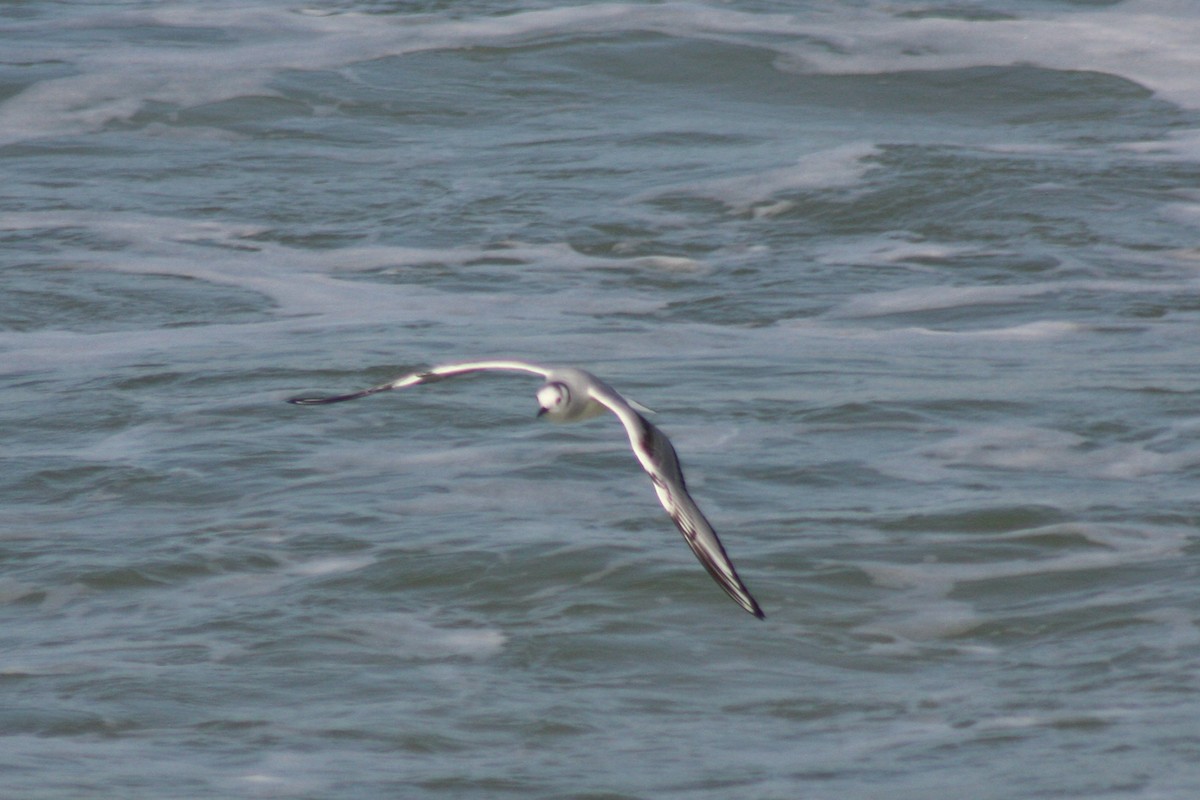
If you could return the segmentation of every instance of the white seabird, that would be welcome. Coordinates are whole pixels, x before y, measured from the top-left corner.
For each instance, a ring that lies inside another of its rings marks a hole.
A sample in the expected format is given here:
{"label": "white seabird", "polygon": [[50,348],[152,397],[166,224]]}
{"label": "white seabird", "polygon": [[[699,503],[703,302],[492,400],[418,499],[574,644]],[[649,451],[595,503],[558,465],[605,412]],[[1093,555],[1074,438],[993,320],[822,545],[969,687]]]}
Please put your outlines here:
{"label": "white seabird", "polygon": [[295,397],[287,402],[299,405],[320,405],[356,399],[381,392],[440,381],[455,376],[490,370],[526,372],[541,376],[546,381],[536,394],[540,408],[537,414],[555,422],[574,422],[600,415],[606,410],[613,412],[625,427],[633,452],[650,478],[661,503],[698,559],[727,594],[745,610],[762,620],[764,613],[738,575],[716,533],[687,491],[677,454],[667,437],[639,413],[637,406],[589,372],[574,368],[549,368],[514,360],[491,360],[443,365],[405,375],[383,384],[348,394],[319,397]]}

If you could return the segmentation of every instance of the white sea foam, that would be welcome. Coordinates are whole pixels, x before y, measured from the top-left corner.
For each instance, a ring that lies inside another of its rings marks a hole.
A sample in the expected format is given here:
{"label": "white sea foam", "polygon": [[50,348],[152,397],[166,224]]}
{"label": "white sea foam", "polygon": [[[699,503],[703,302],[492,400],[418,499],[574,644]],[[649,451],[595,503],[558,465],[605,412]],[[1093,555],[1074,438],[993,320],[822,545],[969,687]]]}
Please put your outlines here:
{"label": "white sea foam", "polygon": [[934,459],[943,466],[967,466],[994,469],[1052,471],[1112,480],[1132,480],[1150,475],[1175,472],[1200,463],[1200,451],[1189,449],[1164,452],[1155,449],[1163,444],[1157,440],[1113,444],[1095,447],[1080,435],[1033,426],[983,426],[951,437],[921,451],[925,458]]}
{"label": "white sea foam", "polygon": [[66,211],[11,212],[0,216],[0,230],[30,232],[77,229],[99,234],[116,242],[144,246],[150,243],[180,242],[211,243],[244,249],[255,246],[249,238],[263,233],[269,229],[263,227],[212,221],[200,221],[127,212],[104,212],[77,209]]}
{"label": "white sea foam", "polygon": [[856,634],[871,637],[880,637],[912,643],[926,642],[961,635],[977,627],[984,622],[984,618],[968,603],[948,600],[923,597],[919,600],[910,601],[914,608],[885,614],[874,620],[853,628]]}
{"label": "white sea foam", "polygon": [[[1102,545],[1051,551],[1043,558],[1002,559],[974,562],[933,561],[911,564],[861,562],[857,564],[877,585],[894,589],[913,590],[930,597],[943,597],[964,583],[1004,580],[1051,573],[1064,573],[1105,569],[1178,557],[1189,542],[1189,532],[1162,530],[1147,531],[1119,527],[1075,523],[1064,527],[1043,528],[1000,534],[992,539],[1023,538],[1063,532],[1078,534],[1082,532],[1091,544]],[[980,536],[972,536],[972,544],[980,544]]]}
{"label": "white sea foam", "polygon": [[804,336],[806,340],[831,339],[835,340],[854,339],[872,341],[902,348],[924,341],[934,345],[942,343],[948,345],[995,341],[1034,342],[1055,340],[1071,335],[1090,332],[1094,326],[1059,320],[1040,320],[1009,326],[975,329],[944,329],[916,326],[881,329],[867,328],[830,327],[808,321],[789,321],[771,330],[790,331]]}
{"label": "white sea foam", "polygon": [[948,331],[917,327],[903,329],[899,332],[939,338],[962,340],[993,340],[1043,341],[1089,330],[1088,326],[1070,322],[1049,320],[1043,320],[1006,327],[963,331]]}
{"label": "white sea foam", "polygon": [[1008,304],[1033,295],[1053,291],[1049,285],[1044,283],[1009,286],[945,286],[937,285],[860,295],[847,302],[834,312],[837,316],[856,317],[870,317],[981,305]]}
{"label": "white sea foam", "polygon": [[507,642],[507,636],[493,628],[443,627],[432,624],[411,614],[387,612],[383,613],[338,616],[337,635],[375,651],[391,652],[405,658],[428,659],[441,659],[452,657],[487,658],[497,655]]}
{"label": "white sea foam", "polygon": [[357,571],[371,565],[377,561],[374,557],[365,556],[361,557],[330,557],[314,559],[292,565],[287,569],[292,574],[302,577],[321,577]]}
{"label": "white sea foam", "polygon": [[[490,260],[524,263],[526,277],[543,270],[557,273],[601,269],[702,272],[700,262],[664,256],[595,257],[582,254],[564,243],[528,244],[517,242],[447,248],[420,248],[386,245],[365,245],[329,251],[297,248],[258,239],[259,226],[194,221],[124,212],[54,211],[10,214],[0,220],[0,229],[23,232],[77,230],[115,245],[104,248],[85,247],[64,253],[65,269],[85,269],[186,278],[260,294],[271,317],[245,322],[161,328],[150,338],[140,330],[88,332],[48,329],[0,332],[0,345],[8,349],[4,368],[10,372],[36,372],[74,361],[85,351],[91,361],[130,360],[154,353],[204,352],[228,346],[242,350],[247,337],[279,335],[320,327],[327,332],[343,325],[357,329],[373,323],[395,327],[452,325],[465,317],[555,324],[563,315],[655,312],[664,300],[567,282],[556,292],[451,291],[407,282],[397,291],[375,281],[347,279],[354,272],[398,273],[435,264],[456,268],[485,269]],[[592,348],[611,349],[593,342]]]}
{"label": "white sea foam", "polygon": [[1162,160],[1172,162],[1181,160],[1188,161],[1200,161],[1200,131],[1187,129],[1179,131],[1171,131],[1164,136],[1146,141],[1129,142],[1118,146],[1118,150],[1136,153],[1141,160],[1148,161]]}
{"label": "white sea foam", "polygon": [[710,271],[710,266],[699,260],[690,258],[673,256],[644,256],[631,259],[630,263],[640,267],[645,267],[651,270],[672,273],[701,273]]}
{"label": "white sea foam", "polygon": [[1153,281],[1077,280],[983,286],[952,286],[938,285],[920,286],[899,290],[858,295],[830,313],[830,317],[874,317],[937,310],[967,308],[975,306],[1012,304],[1049,294],[1074,292],[1078,293],[1163,294],[1195,293],[1200,290],[1200,281]]}
{"label": "white sea foam", "polygon": [[[856,564],[877,586],[898,592],[888,600],[887,609],[871,621],[855,627],[855,633],[868,637],[881,637],[888,643],[875,646],[874,651],[903,655],[919,652],[920,645],[969,632],[987,620],[971,603],[949,597],[969,584],[1010,581],[1029,577],[1109,569],[1176,559],[1183,554],[1192,536],[1188,530],[1145,529],[1076,522],[987,534],[965,534],[974,549],[992,542],[997,544],[997,558],[961,562],[929,559],[920,563],[860,562]],[[1171,652],[1193,646],[1198,639],[1197,626],[1191,616],[1170,608],[1148,613],[1142,618],[1165,626],[1163,648]],[[1004,558],[1004,542],[1042,542],[1051,537],[1062,542],[1036,558]],[[1146,596],[1146,590],[1127,590],[1111,597],[1092,599],[1092,606],[1122,605],[1139,596]],[[965,648],[986,654],[988,649],[966,644]]]}
{"label": "white sea foam", "polygon": [[1200,50],[1194,46],[1200,39],[1200,9],[1194,4],[1172,0],[1133,0],[1097,10],[1060,13],[1033,13],[1024,18],[981,20],[940,16],[898,17],[871,11],[859,14],[852,25],[842,18],[831,24],[809,26],[807,33],[839,45],[835,47],[805,47],[793,49],[777,62],[781,68],[844,74],[946,69],[1027,64],[1055,69],[1098,72],[1119,76],[1151,89],[1167,99],[1192,108],[1200,107]]}
{"label": "white sea foam", "polygon": [[921,238],[913,238],[901,232],[860,239],[842,238],[835,243],[822,248],[816,260],[821,263],[839,265],[898,265],[914,271],[939,274],[939,265],[949,262],[971,259],[992,258],[1006,254],[1002,249],[988,249],[960,244],[931,241]]}
{"label": "white sea foam", "polygon": [[[114,120],[128,120],[150,101],[192,107],[237,97],[277,95],[270,81],[284,71],[341,69],[354,64],[417,52],[486,46],[511,47],[577,34],[595,35],[645,32],[775,49],[780,69],[849,74],[1027,64],[1072,71],[1088,70],[1125,77],[1185,106],[1200,108],[1200,13],[1194,5],[1166,0],[1132,0],[1109,8],[1036,13],[1020,19],[981,20],[933,16],[898,16],[891,7],[826,10],[821,14],[756,14],[690,3],[640,4],[600,3],[473,18],[448,18],[438,15],[303,14],[279,5],[247,6],[235,3],[175,4],[125,12],[77,12],[67,20],[7,22],[0,29],[20,36],[8,50],[9,59],[35,61],[55,59],[75,67],[76,74],[42,80],[0,104],[0,143],[98,130]],[[48,34],[37,47],[22,42],[36,40],[41,26],[88,28],[220,29],[224,36],[208,48],[141,42],[108,47],[73,47]],[[794,175],[786,172],[763,176],[784,186],[794,185]]]}
{"label": "white sea foam", "polygon": [[230,794],[264,798],[281,797],[316,796],[327,795],[331,790],[331,780],[321,772],[325,765],[321,759],[314,759],[311,753],[276,751],[262,753],[253,770],[239,774],[221,775],[219,781]]}
{"label": "white sea foam", "polygon": [[643,201],[669,195],[687,195],[713,199],[727,206],[735,213],[758,212],[758,216],[772,216],[787,210],[788,206],[770,202],[781,193],[856,186],[873,166],[871,158],[879,152],[874,145],[866,143],[852,143],[802,156],[791,166],[720,179],[667,186],[637,195],[633,200]]}
{"label": "white sea foam", "polygon": [[1169,606],[1149,611],[1141,618],[1164,627],[1164,642],[1160,642],[1160,646],[1169,653],[1173,655],[1181,651],[1190,651],[1200,645],[1200,630],[1194,610],[1175,606]]}
{"label": "white sea foam", "polygon": [[[246,289],[268,297],[282,314],[303,315],[352,309],[360,320],[394,307],[410,320],[415,308],[455,310],[460,314],[480,310],[475,304],[512,304],[513,297],[495,293],[450,293],[408,284],[403,292],[389,293],[375,283],[340,280],[339,274],[361,272],[396,274],[411,268],[432,265],[480,267],[496,259],[528,265],[527,273],[538,270],[561,272],[607,269],[664,272],[703,272],[706,265],[694,259],[663,255],[600,257],[583,254],[565,242],[529,243],[514,241],[441,248],[421,248],[398,245],[358,245],[329,251],[290,247],[257,238],[266,231],[262,226],[190,220],[135,213],[77,210],[13,213],[0,218],[0,230],[21,231],[79,230],[123,247],[119,252],[84,247],[69,257],[75,266],[138,274],[171,275]],[[592,288],[555,305],[543,294],[537,306],[549,312],[568,310],[590,312],[616,310],[648,312],[661,306],[658,302],[627,296],[607,298]],[[204,250],[191,249],[189,245],[204,245]]]}
{"label": "white sea foam", "polygon": [[[44,80],[0,104],[0,144],[34,137],[73,134],[95,130],[114,120],[127,120],[150,101],[192,107],[236,97],[276,95],[270,79],[284,70],[338,69],[356,63],[425,51],[488,46],[515,46],[575,32],[595,34],[646,31],[685,36],[724,36],[740,33],[768,33],[787,18],[684,5],[650,6],[605,3],[465,19],[447,19],[434,15],[294,14],[288,7],[267,5],[256,7],[214,2],[201,5],[179,4],[125,13],[113,12],[74,16],[69,24],[74,27],[129,28],[222,29],[226,37],[210,49],[152,45],[73,49],[63,44],[15,50],[8,57],[33,61],[56,58],[79,67],[80,74]],[[63,26],[61,19],[50,22],[9,23],[7,27],[32,39],[39,25]]]}
{"label": "white sea foam", "polygon": [[1190,202],[1188,203],[1170,203],[1163,206],[1160,212],[1164,217],[1173,221],[1180,222],[1200,229],[1200,202]]}

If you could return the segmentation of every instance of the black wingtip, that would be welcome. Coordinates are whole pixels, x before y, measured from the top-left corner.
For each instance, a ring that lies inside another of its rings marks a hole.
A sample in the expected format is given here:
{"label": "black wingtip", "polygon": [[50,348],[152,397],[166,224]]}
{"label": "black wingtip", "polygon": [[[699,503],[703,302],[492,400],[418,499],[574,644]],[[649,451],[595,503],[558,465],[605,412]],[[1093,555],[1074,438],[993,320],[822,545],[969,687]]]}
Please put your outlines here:
{"label": "black wingtip", "polygon": [[765,614],[755,599],[749,592],[743,584],[739,586],[745,593],[744,599],[727,590],[727,592],[743,609],[758,619],[761,620],[765,619]]}
{"label": "black wingtip", "polygon": [[365,397],[390,388],[389,384],[343,395],[327,396],[301,396],[288,399],[287,403],[298,405],[322,405],[347,401]]}
{"label": "black wingtip", "polygon": [[290,398],[286,401],[291,404],[300,405],[319,405],[334,402],[334,399],[322,397],[303,397],[298,397]]}

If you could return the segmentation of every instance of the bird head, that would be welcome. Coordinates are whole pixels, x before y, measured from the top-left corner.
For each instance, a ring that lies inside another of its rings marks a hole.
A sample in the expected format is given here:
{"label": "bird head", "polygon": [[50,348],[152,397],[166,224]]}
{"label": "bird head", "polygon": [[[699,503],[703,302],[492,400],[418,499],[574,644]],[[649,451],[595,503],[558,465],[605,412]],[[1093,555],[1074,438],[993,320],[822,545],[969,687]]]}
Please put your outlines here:
{"label": "bird head", "polygon": [[548,415],[551,419],[564,413],[570,401],[570,391],[564,383],[558,382],[549,382],[539,389],[536,396],[539,404],[538,416]]}

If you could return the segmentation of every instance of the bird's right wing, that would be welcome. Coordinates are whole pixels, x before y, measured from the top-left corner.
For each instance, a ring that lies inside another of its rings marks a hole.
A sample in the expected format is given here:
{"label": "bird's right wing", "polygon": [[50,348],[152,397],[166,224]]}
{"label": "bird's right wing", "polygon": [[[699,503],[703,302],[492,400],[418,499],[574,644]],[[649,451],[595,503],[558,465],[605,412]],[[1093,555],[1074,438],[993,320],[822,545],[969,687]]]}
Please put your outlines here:
{"label": "bird's right wing", "polygon": [[508,360],[468,362],[445,365],[407,374],[386,383],[355,392],[340,395],[290,398],[287,402],[298,405],[317,405],[334,403],[357,399],[385,391],[404,388],[411,386],[435,382],[460,375],[489,370],[518,371],[536,374],[544,378],[548,376],[551,371],[543,367],[524,362]]}

